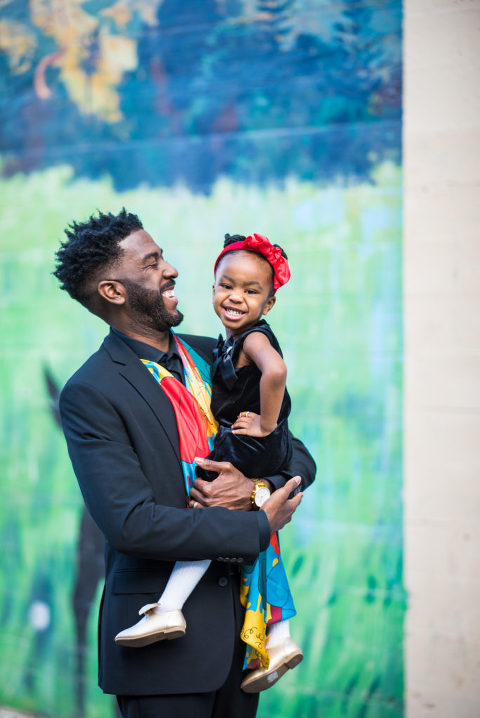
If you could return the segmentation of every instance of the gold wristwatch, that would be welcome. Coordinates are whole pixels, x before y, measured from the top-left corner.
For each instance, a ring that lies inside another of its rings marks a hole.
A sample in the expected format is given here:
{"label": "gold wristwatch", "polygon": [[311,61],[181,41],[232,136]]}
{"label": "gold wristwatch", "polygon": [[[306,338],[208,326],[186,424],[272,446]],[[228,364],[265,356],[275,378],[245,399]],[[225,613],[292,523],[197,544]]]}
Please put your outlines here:
{"label": "gold wristwatch", "polygon": [[257,510],[260,509],[266,500],[271,496],[271,492],[267,484],[264,480],[260,479],[252,479],[254,486],[250,497],[253,510]]}

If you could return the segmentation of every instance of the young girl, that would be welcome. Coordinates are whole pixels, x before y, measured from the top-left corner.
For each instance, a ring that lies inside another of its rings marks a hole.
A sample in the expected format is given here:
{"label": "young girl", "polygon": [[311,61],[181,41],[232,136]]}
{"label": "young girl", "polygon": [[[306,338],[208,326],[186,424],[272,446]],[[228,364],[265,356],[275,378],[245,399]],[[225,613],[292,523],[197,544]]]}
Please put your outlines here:
{"label": "young girl", "polygon": [[[212,390],[211,409],[218,424],[212,451],[207,458],[230,462],[247,476],[267,476],[276,474],[288,465],[291,454],[291,445],[287,422],[291,401],[285,388],[286,370],[278,342],[269,326],[262,318],[275,305],[277,289],[289,280],[290,272],[285,252],[261,235],[255,234],[249,237],[226,235],[224,248],[214,266],[213,305],[226,330],[226,341],[219,337],[212,369]],[[252,565],[242,570],[242,603],[246,610],[241,636],[247,645],[245,667],[260,662],[260,667],[248,672],[241,686],[247,692],[258,692],[273,685],[288,669],[296,666],[304,658],[301,649],[290,638],[288,618],[296,614],[280,555],[277,536],[273,535],[269,546]],[[137,624],[117,634],[114,641],[125,646],[142,646],[166,638],[175,638],[185,633],[185,622],[181,608],[209,566],[210,560],[176,563],[166,587],[158,602],[143,607],[139,613],[144,616]],[[253,508],[259,508],[271,493],[266,481],[256,479],[251,497]],[[196,471],[205,478],[215,478],[200,468]]]}

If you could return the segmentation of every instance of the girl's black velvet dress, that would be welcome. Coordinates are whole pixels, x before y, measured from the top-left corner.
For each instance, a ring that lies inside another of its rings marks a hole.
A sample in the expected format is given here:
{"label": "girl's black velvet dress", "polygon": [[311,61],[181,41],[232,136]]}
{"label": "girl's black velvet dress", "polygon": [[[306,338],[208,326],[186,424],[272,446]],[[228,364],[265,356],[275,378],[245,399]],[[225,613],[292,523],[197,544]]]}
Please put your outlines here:
{"label": "girl's black velvet dress", "polygon": [[208,458],[218,461],[229,461],[248,477],[263,477],[276,474],[289,463],[292,451],[290,435],[288,429],[288,417],[291,405],[290,398],[286,390],[279,415],[277,428],[267,437],[254,437],[232,433],[231,427],[241,411],[250,411],[260,414],[260,386],[261,372],[254,363],[235,370],[234,367],[246,337],[253,332],[261,332],[266,335],[274,349],[282,356],[279,344],[269,325],[264,320],[260,320],[237,339],[232,337],[225,342],[219,337],[212,367],[212,411],[219,424],[219,430],[215,440],[213,450]]}

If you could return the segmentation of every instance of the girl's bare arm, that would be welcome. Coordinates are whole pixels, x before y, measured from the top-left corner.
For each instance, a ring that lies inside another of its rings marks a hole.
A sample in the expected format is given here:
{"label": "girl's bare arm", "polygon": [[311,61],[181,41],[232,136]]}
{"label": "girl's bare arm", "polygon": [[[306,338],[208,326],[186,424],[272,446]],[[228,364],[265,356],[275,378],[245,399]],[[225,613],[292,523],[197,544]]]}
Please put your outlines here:
{"label": "girl's bare arm", "polygon": [[247,359],[256,364],[262,375],[260,382],[260,416],[250,413],[248,417],[242,416],[231,426],[235,433],[256,436],[264,436],[269,434],[276,428],[285,390],[287,370],[285,363],[279,353],[274,349],[265,335],[260,332],[253,332],[246,337],[243,346],[243,350]]}

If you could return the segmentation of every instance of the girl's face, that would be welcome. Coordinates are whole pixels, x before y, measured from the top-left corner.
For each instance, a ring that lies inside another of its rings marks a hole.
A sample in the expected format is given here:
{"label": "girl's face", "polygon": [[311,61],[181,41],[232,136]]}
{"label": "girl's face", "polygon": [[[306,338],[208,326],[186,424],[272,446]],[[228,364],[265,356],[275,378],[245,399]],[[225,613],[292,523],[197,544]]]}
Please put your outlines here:
{"label": "girl's face", "polygon": [[272,289],[272,269],[266,260],[253,252],[240,250],[224,255],[217,267],[213,289],[213,305],[215,310],[226,330],[227,337],[239,335],[255,324],[262,315],[266,315],[275,303],[275,296],[271,295]]}

